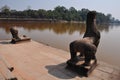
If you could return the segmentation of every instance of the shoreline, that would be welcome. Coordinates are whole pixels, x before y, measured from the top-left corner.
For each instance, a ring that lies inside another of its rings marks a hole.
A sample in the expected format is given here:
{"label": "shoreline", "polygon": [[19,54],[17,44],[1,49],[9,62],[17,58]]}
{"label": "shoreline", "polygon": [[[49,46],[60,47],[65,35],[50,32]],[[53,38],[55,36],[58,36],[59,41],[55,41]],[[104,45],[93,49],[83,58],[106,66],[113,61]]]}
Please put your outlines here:
{"label": "shoreline", "polygon": [[[0,18],[0,21],[35,21],[44,22],[57,23],[79,23],[86,24],[86,22],[84,21],[71,21],[61,20],[51,19],[47,19],[33,18]],[[97,25],[120,25],[120,23],[97,23]]]}
{"label": "shoreline", "polygon": [[86,22],[78,21],[70,21],[62,20],[50,19],[46,19],[34,18],[0,18],[0,21],[34,21],[47,22],[53,22],[54,24],[54,22],[67,23],[84,23]]}

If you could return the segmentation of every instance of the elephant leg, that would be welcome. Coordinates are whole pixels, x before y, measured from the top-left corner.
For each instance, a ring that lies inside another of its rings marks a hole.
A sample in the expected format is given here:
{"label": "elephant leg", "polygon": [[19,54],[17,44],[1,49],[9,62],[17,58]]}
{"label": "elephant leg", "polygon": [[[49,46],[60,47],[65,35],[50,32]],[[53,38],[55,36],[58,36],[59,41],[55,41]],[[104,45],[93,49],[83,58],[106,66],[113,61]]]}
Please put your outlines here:
{"label": "elephant leg", "polygon": [[95,55],[96,51],[96,47],[92,45],[87,49],[85,51],[85,65],[88,65],[89,67],[90,63],[91,59],[92,59],[96,60],[96,56]]}
{"label": "elephant leg", "polygon": [[75,50],[74,43],[71,43],[70,46],[70,50],[71,60],[74,60],[77,56],[77,52]]}
{"label": "elephant leg", "polygon": [[90,51],[85,51],[85,63],[84,64],[89,66],[90,65],[91,57],[92,59],[91,52]]}

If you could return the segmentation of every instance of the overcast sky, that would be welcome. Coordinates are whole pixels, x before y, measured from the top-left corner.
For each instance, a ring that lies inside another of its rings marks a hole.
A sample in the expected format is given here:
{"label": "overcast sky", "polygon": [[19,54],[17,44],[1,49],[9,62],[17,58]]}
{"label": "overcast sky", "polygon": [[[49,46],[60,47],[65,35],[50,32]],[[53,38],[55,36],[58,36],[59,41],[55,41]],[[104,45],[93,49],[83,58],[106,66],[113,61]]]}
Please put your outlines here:
{"label": "overcast sky", "polygon": [[22,10],[24,10],[28,8],[28,6],[32,9],[37,9],[35,10],[40,9],[44,9],[48,10],[52,9],[53,10],[56,6],[60,5],[58,6],[63,6],[67,8],[73,7],[77,9],[77,10],[81,10],[82,8],[86,8],[90,10],[96,10],[97,12],[101,12],[107,14],[109,13],[112,14],[113,18],[114,16],[115,18],[120,20],[120,8],[119,10],[120,6],[120,0],[0,0],[0,8],[5,5],[9,6],[11,9]]}

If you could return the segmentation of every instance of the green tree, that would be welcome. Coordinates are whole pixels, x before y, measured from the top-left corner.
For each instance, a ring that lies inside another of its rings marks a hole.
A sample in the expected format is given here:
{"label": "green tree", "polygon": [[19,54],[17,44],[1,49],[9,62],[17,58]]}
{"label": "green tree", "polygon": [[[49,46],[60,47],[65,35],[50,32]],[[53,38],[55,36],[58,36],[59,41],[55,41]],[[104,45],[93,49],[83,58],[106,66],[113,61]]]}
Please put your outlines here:
{"label": "green tree", "polygon": [[1,13],[2,11],[3,16],[8,17],[10,16],[10,7],[6,5],[1,8]]}
{"label": "green tree", "polygon": [[69,9],[69,13],[71,21],[77,20],[76,15],[77,17],[77,11],[74,7],[70,7]]}
{"label": "green tree", "polygon": [[[80,10],[77,10],[73,7],[69,7],[71,8],[67,9],[63,6],[58,6],[53,9],[55,10],[46,10],[42,9],[36,10],[29,9],[32,7],[28,6],[28,8],[26,10],[22,11],[10,10],[10,7],[6,5],[2,7],[1,6],[0,17],[3,18],[33,18],[48,19],[59,20],[74,21],[86,21],[86,17],[88,12],[89,12],[89,10],[84,8]],[[105,14],[98,12],[97,11],[97,16],[96,20],[97,18],[97,23],[116,23],[120,22],[118,19],[116,19],[110,14],[105,15]]]}
{"label": "green tree", "polygon": [[107,14],[106,17],[106,19],[108,23],[111,22],[112,18],[112,15],[111,14]]}
{"label": "green tree", "polygon": [[56,6],[53,12],[53,13],[55,16],[54,17],[59,20],[61,20],[65,19],[67,11],[67,9],[65,7],[61,6],[57,6],[57,8]]}
{"label": "green tree", "polygon": [[38,12],[39,18],[46,18],[47,17],[46,14],[47,16],[47,11],[43,9],[39,9]]}
{"label": "green tree", "polygon": [[87,9],[83,8],[81,11],[80,15],[82,19],[82,21],[86,21],[87,15],[87,13],[90,11]]}

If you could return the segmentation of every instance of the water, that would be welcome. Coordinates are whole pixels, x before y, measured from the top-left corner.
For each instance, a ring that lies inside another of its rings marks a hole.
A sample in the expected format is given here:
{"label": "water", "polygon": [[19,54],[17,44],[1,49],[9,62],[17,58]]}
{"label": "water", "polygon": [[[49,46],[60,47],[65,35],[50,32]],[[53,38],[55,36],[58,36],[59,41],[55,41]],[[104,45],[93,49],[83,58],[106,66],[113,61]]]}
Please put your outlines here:
{"label": "water", "polygon": [[[0,21],[0,40],[11,39],[12,36],[11,35],[10,30],[9,32],[10,27],[15,27],[19,30],[19,34],[22,35],[26,35],[30,37],[34,40],[51,46],[61,49],[66,50],[64,51],[69,51],[69,43],[77,39],[81,39],[82,38],[85,31],[85,24],[75,23],[53,23],[47,22],[29,21]],[[97,59],[108,63],[114,65],[119,66],[120,68],[120,62],[119,64],[120,56],[120,37],[119,38],[120,30],[120,26],[118,25],[101,25],[103,26],[98,26],[98,28],[101,33],[101,37],[100,44],[99,44],[96,56],[97,56]]]}

